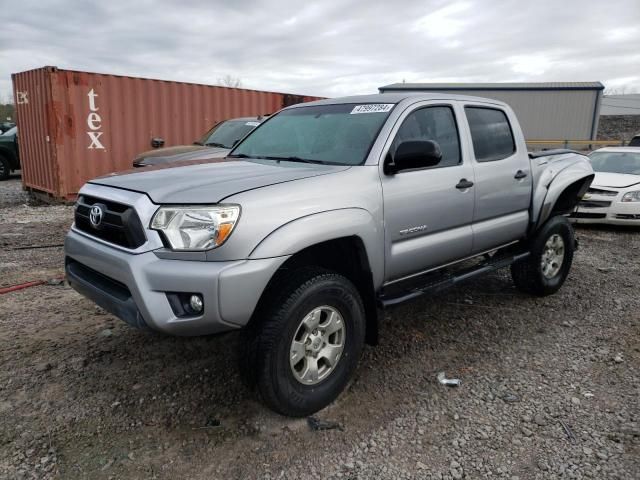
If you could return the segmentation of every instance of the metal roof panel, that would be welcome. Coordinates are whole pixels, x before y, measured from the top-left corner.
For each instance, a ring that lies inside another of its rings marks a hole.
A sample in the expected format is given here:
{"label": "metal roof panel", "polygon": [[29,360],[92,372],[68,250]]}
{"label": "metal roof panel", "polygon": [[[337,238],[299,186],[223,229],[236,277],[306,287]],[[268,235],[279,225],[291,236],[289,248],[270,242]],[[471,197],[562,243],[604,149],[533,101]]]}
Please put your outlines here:
{"label": "metal roof panel", "polygon": [[600,81],[593,82],[532,82],[512,83],[508,82],[488,83],[397,83],[379,87],[380,92],[389,91],[422,90],[422,91],[455,90],[476,90],[480,91],[485,90],[588,90],[603,90],[604,86]]}

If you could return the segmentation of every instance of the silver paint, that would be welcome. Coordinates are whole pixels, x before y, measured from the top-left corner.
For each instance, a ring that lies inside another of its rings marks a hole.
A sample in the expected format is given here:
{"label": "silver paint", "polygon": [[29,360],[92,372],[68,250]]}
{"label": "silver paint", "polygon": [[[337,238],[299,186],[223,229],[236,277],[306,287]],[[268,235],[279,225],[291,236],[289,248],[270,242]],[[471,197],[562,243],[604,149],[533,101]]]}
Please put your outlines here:
{"label": "silver paint", "polygon": [[297,381],[306,385],[315,385],[326,379],[335,369],[342,355],[346,341],[347,331],[342,317],[336,309],[327,305],[316,307],[304,317],[299,324],[290,344],[290,366],[292,374]]}

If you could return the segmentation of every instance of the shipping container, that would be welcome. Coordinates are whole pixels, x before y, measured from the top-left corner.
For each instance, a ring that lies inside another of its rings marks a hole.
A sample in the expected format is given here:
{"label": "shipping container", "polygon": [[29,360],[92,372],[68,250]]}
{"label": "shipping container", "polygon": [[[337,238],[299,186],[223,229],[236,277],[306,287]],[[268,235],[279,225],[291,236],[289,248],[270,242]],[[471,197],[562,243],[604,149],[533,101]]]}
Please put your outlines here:
{"label": "shipping container", "polygon": [[166,146],[188,144],[198,139],[216,123],[230,118],[271,114],[288,105],[319,99],[314,97],[263,91],[67,70],[49,66],[12,75],[16,112],[23,185],[30,190],[44,193],[56,199],[73,200],[82,185],[89,179],[112,172],[129,169],[136,154],[151,148],[151,138],[163,137]]}

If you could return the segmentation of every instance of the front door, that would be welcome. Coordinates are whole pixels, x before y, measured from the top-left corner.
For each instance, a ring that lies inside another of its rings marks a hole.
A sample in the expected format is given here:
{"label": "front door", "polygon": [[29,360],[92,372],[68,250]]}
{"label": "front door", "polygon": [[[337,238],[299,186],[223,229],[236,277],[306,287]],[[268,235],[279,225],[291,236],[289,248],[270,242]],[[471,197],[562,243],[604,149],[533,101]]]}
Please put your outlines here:
{"label": "front door", "polygon": [[405,170],[389,176],[381,172],[384,195],[384,211],[386,258],[386,269],[385,276],[387,281],[397,280],[469,256],[472,248],[472,222],[474,206],[474,193],[469,184],[474,182],[474,172],[466,150],[461,142],[457,119],[462,112],[456,104],[430,104],[425,102],[419,106],[410,107],[400,120],[399,125],[392,133],[387,155],[393,155],[400,142],[410,140],[432,140],[439,144],[443,155],[438,166],[417,170]]}

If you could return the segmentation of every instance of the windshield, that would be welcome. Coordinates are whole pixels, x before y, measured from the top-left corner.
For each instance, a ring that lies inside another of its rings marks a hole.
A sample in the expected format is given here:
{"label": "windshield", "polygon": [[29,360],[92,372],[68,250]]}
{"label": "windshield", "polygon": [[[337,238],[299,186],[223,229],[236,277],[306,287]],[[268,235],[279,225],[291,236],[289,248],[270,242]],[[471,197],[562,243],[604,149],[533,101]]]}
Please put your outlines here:
{"label": "windshield", "polygon": [[242,139],[245,135],[258,126],[260,122],[256,120],[228,120],[218,124],[211,129],[198,143],[205,145],[231,149],[236,141]]}
{"label": "windshield", "polygon": [[594,171],[599,172],[604,172],[630,174],[640,175],[640,152],[594,152],[589,157],[591,161]]}
{"label": "windshield", "polygon": [[275,159],[346,165],[359,165],[364,162],[372,145],[394,104],[336,104],[328,105],[298,107],[282,111],[253,132],[233,151],[231,156],[242,157]]}
{"label": "windshield", "polygon": [[17,132],[17,126],[15,126],[13,127],[1,134],[3,136],[12,136],[16,134]]}

